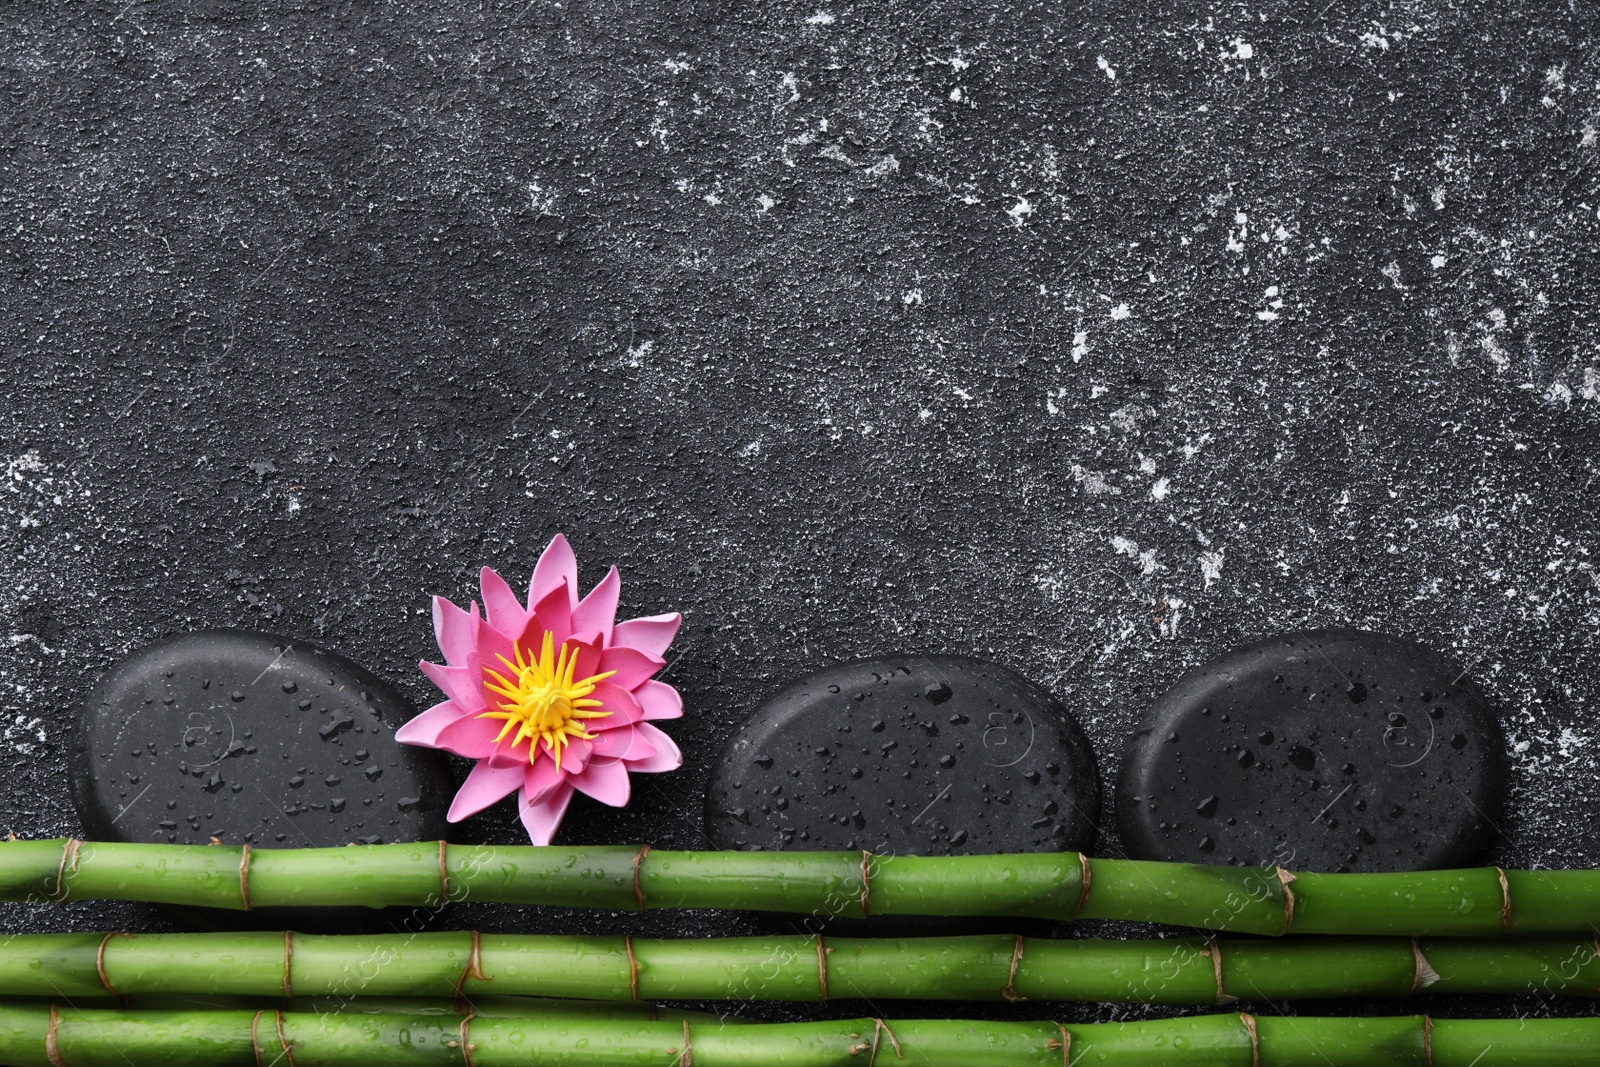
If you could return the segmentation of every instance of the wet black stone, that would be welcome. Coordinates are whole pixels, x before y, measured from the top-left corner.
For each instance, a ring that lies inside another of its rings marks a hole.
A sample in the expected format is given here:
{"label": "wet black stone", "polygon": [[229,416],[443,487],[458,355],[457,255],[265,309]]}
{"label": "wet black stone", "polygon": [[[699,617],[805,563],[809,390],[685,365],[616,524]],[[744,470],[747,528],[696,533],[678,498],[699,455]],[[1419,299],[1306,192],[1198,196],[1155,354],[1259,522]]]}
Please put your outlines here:
{"label": "wet black stone", "polygon": [[[413,711],[389,686],[353,662],[307,642],[243,631],[215,630],[184,634],[148,645],[125,659],[102,678],[82,706],[70,762],[74,800],[87,836],[97,840],[242,844],[268,848],[437,839],[446,836],[445,807],[454,790],[448,771],[434,752],[396,743],[392,733]],[[396,916],[364,908],[327,909],[258,909],[247,913],[207,909],[172,909],[184,919],[204,927],[292,928],[311,931],[387,930]]]}
{"label": "wet black stone", "polygon": [[1130,857],[1181,861],[1278,865],[1299,870],[1401,871],[1471,865],[1495,843],[1508,780],[1504,734],[1485,696],[1456,662],[1408,640],[1356,630],[1324,630],[1283,635],[1240,647],[1186,674],[1156,702],[1127,749],[1116,797],[1118,827]]}
{"label": "wet black stone", "polygon": [[911,655],[853,662],[820,671],[768,698],[730,740],[713,769],[705,801],[706,834],[714,847],[754,850],[866,850],[876,853],[942,855],[1087,849],[1093,840],[1100,803],[1094,754],[1076,721],[1050,694],[1006,667],[962,657]]}

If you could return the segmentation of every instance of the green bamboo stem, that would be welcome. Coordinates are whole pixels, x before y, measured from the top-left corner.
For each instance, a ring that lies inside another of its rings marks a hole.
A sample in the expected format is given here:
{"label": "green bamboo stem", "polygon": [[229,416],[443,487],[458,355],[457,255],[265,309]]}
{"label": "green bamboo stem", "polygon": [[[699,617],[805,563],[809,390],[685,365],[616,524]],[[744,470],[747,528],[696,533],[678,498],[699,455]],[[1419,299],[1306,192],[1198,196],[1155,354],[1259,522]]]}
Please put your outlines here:
{"label": "green bamboo stem", "polygon": [[1098,1001],[1195,1005],[1344,996],[1402,997],[1418,992],[1595,996],[1600,990],[1600,941],[1588,936],[1493,939],[1311,938],[1267,939],[1055,940],[1002,935],[899,939],[812,936],[723,938],[706,940],[587,936],[479,934],[467,931],[377,936],[316,935],[270,932],[132,935],[87,933],[17,935],[0,942],[0,996],[91,997],[162,994],[268,997],[283,996],[475,998],[492,994],[602,1001],[888,999]]}
{"label": "green bamboo stem", "polygon": [[592,1020],[674,1020],[743,1022],[739,1016],[664,1008],[650,1002],[612,1002],[481,994],[465,997],[330,995],[287,998],[183,993],[153,993],[117,996],[25,996],[0,998],[0,1005],[47,1007],[69,1001],[74,1008],[149,1011],[274,1011],[323,1014],[329,1013],[430,1015],[458,1018],[472,1013],[481,1017]]}
{"label": "green bamboo stem", "polygon": [[1354,935],[1464,936],[1583,931],[1600,919],[1600,871],[1512,871],[1490,868],[1396,874],[1295,874],[1284,870],[1096,859],[1073,853],[949,857],[875,856],[868,852],[830,853],[675,852],[630,846],[460,846],[436,842],[307,850],[57,841],[0,841],[0,901],[123,899],[219,908],[330,905],[439,907],[451,901],[562,905],[619,910],[666,908],[749,909],[834,915],[900,914],[1123,919],[1274,936],[1292,932]]}
{"label": "green bamboo stem", "polygon": [[628,1067],[863,1067],[902,1062],[929,1067],[1139,1067],[1154,1062],[1205,1067],[1364,1067],[1393,1064],[1421,1067],[1593,1067],[1600,1064],[1600,1019],[1433,1020],[1426,1016],[1383,1018],[1273,1017],[1229,1014],[1146,1022],[1085,1024],[864,1019],[732,1026],[686,1021],[548,1020],[465,1016],[455,1020],[426,1015],[326,1015],[274,1012],[136,1012],[0,1006],[0,1063],[14,1067],[72,1067],[108,1063],[170,1067],[259,1067],[264,1064],[335,1067],[593,1065]]}

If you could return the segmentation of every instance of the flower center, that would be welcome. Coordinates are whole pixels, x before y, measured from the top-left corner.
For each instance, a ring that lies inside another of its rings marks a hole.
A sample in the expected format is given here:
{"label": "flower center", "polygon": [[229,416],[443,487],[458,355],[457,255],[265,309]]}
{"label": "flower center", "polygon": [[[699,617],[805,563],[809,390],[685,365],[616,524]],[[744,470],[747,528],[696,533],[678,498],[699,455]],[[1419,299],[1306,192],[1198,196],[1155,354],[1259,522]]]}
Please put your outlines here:
{"label": "flower center", "polygon": [[598,710],[603,702],[591,696],[598,683],[616,673],[611,671],[575,680],[577,652],[564,642],[557,654],[551,632],[545,632],[540,654],[526,656],[520,643],[514,646],[515,662],[501,655],[497,656],[509,674],[485,667],[485,690],[501,697],[497,709],[479,713],[480,718],[505,720],[505,726],[495,739],[496,743],[512,734],[512,748],[529,739],[529,763],[537,758],[540,740],[546,744],[559,770],[563,748],[572,738],[593,739],[581,721],[608,716],[611,712]]}

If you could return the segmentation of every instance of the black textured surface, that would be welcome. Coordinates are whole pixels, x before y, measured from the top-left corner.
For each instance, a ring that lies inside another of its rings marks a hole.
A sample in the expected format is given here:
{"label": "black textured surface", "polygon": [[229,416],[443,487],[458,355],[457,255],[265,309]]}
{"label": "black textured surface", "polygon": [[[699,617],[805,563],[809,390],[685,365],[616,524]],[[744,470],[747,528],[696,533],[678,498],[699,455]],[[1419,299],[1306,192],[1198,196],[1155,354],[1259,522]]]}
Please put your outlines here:
{"label": "black textured surface", "polygon": [[[240,631],[214,630],[184,634],[140,648],[103,676],[80,710],[70,758],[73,797],[85,834],[93,839],[204,844],[212,840],[261,848],[321,847],[444,838],[451,779],[442,754],[397,743],[392,735],[413,710],[391,687],[351,661],[308,642]],[[335,932],[386,929],[394,917],[364,909],[261,909],[245,912],[181,909],[177,913],[200,925]]]}
{"label": "black textured surface", "polygon": [[1505,799],[1507,773],[1504,735],[1494,710],[1462,666],[1420,645],[1383,634],[1349,630],[1325,630],[1279,635],[1232,650],[1188,672],[1156,702],[1125,752],[1116,795],[1117,824],[1132,858],[1276,866],[1309,871],[1398,871],[1469,866],[1491,851]]}
{"label": "black textured surface", "polygon": [[[7,118],[0,130],[0,693],[1,828],[32,837],[78,830],[64,780],[71,706],[128,650],[186,628],[230,625],[314,637],[372,667],[420,706],[434,698],[414,663],[432,652],[427,595],[472,596],[479,565],[525,571],[557,528],[570,532],[589,581],[621,565],[624,614],[683,609],[687,619],[667,678],[686,694],[682,772],[642,777],[626,811],[575,800],[559,839],[703,846],[700,797],[714,753],[757,704],[785,681],[838,660],[910,649],[991,657],[1039,681],[1079,712],[1109,776],[1146,707],[1186,669],[1247,638],[1325,624],[1383,629],[1423,640],[1470,666],[1505,713],[1513,784],[1496,860],[1509,866],[1600,864],[1593,709],[1600,678],[1593,494],[1600,468],[1596,194],[1600,12],[1587,3],[1513,6],[1454,0],[1197,8],[1191,3],[569,5],[299,6],[249,17],[193,7],[8,4],[0,14]],[[574,916],[517,909],[464,909],[449,921],[495,928],[722,933],[747,928],[723,915]],[[0,908],[8,930],[161,925],[148,908],[86,905]],[[457,831],[514,842],[515,814],[501,807]]]}
{"label": "black textured surface", "polygon": [[1007,668],[961,657],[900,655],[843,664],[806,676],[768,699],[734,735],[712,769],[705,805],[707,835],[719,849],[867,850],[877,854],[941,855],[1084,850],[1093,841],[1099,806],[1099,784],[1090,743],[1065,708],[1037,686]]}

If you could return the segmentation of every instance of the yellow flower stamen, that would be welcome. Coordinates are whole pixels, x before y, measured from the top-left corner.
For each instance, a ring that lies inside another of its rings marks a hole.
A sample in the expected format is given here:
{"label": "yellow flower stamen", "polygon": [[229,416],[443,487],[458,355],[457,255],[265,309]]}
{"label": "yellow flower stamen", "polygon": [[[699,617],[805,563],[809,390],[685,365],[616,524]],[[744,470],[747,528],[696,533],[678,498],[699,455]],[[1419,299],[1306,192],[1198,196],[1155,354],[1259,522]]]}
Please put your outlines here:
{"label": "yellow flower stamen", "polygon": [[616,674],[615,670],[575,680],[577,650],[565,643],[556,651],[551,633],[546,631],[538,656],[526,655],[520,643],[514,646],[514,661],[498,655],[511,677],[485,666],[484,690],[502,698],[497,708],[478,714],[480,718],[505,720],[505,726],[495,739],[496,743],[510,735],[513,749],[527,739],[530,743],[528,753],[530,763],[537,758],[541,740],[549,750],[559,771],[563,748],[574,738],[591,740],[595,737],[585,729],[581,721],[609,716],[611,712],[598,710],[603,703],[591,696],[598,683]]}

